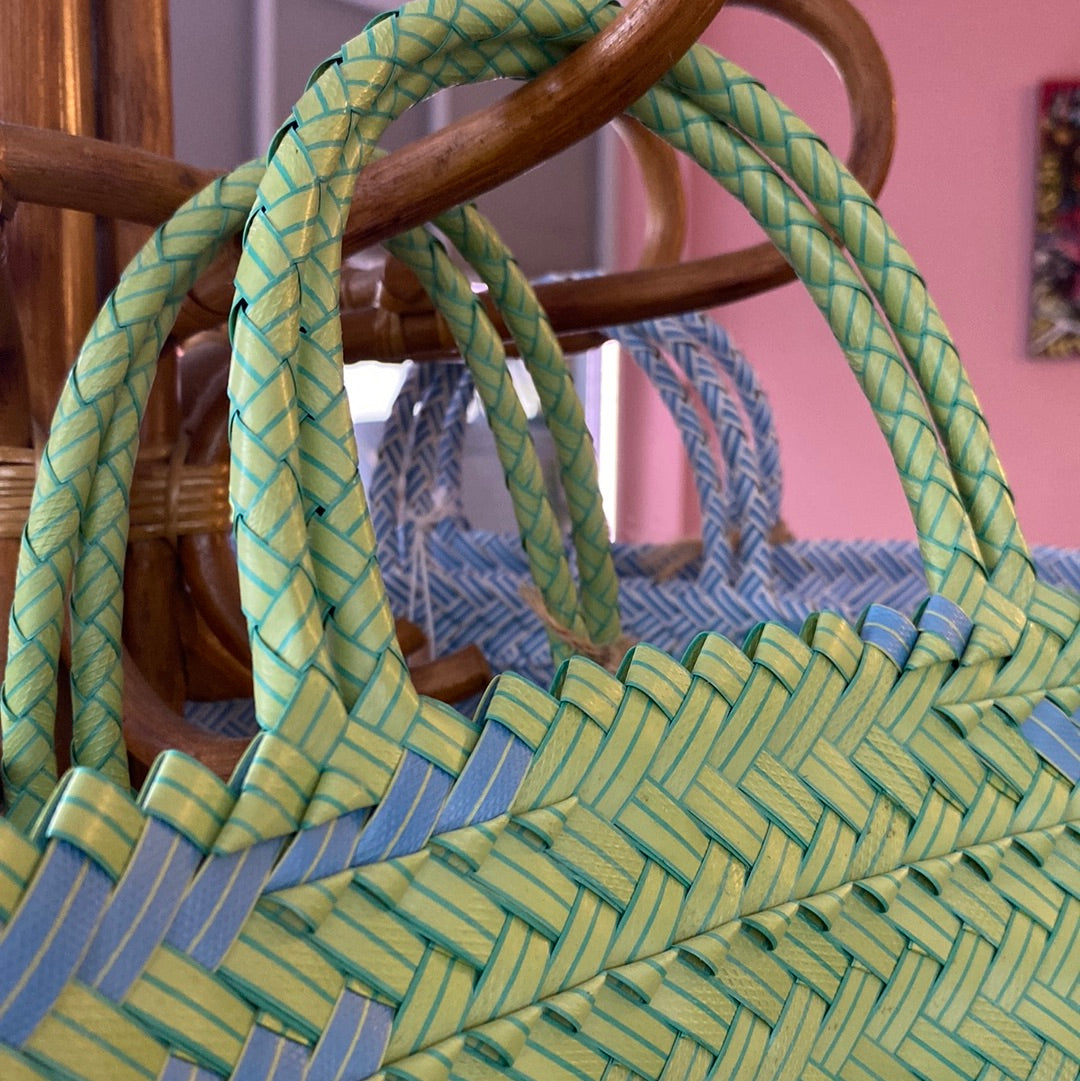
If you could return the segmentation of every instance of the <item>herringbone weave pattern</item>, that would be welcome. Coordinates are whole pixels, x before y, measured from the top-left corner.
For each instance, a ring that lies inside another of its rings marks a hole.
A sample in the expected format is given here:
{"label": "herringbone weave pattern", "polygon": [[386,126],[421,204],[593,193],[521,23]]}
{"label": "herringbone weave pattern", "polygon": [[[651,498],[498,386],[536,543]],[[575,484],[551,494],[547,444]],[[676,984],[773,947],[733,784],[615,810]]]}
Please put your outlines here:
{"label": "herringbone weave pattern", "polygon": [[[233,495],[246,610],[252,627],[260,734],[228,786],[179,754],[161,758],[137,802],[101,769],[76,768],[51,791],[48,669],[56,664],[58,637],[31,638],[28,623],[54,627],[70,562],[107,546],[107,524],[88,498],[126,480],[100,451],[120,444],[119,417],[146,394],[137,379],[157,315],[137,317],[84,354],[76,381],[100,376],[99,391],[66,421],[39,480],[38,510],[27,530],[4,699],[6,819],[0,820],[0,1072],[5,1079],[490,1078],[858,1077],[1077,1077],[1080,1001],[1076,963],[1080,886],[1077,790],[1025,742],[1020,727],[1036,717],[1052,736],[1080,706],[1080,601],[1037,582],[978,419],[959,407],[930,415],[851,271],[845,275],[827,233],[788,203],[785,186],[738,137],[716,138],[717,169],[760,212],[809,278],[883,419],[919,526],[933,594],[914,621],[874,607],[856,628],[829,614],[811,618],[799,634],[767,624],[740,649],[719,636],[700,637],[680,662],[644,645],[630,652],[616,677],[575,656],[547,694],[511,673],[498,678],[473,722],[414,693],[393,638],[340,388],[336,237],[367,142],[397,108],[444,81],[543,66],[616,13],[555,0],[423,5],[379,22],[326,65],[277,139],[247,226],[233,322]],[[976,443],[977,484],[958,488],[933,434],[948,422],[947,443]],[[81,581],[79,638],[114,599],[107,567]],[[687,92],[667,86],[651,96],[647,111],[681,103],[686,132],[711,127]],[[724,68],[699,49],[681,69],[709,97]],[[178,246],[203,251],[215,230],[179,227]],[[935,379],[963,386],[945,352]]]}
{"label": "herringbone weave pattern", "polygon": [[[993,711],[965,739],[963,707],[912,725],[905,705],[913,698],[950,697],[950,683],[1012,684],[989,664],[956,669],[952,644],[936,632],[956,613],[928,611],[923,631],[883,620],[895,643],[906,630],[910,654],[887,653],[838,621],[823,620],[801,637],[770,629],[747,655],[717,637],[703,640],[684,666],[642,646],[630,656],[620,681],[573,660],[554,699],[511,676],[500,679],[476,730],[459,729],[460,774],[401,750],[378,808],[233,853],[221,848],[238,811],[236,795],[189,761],[166,760],[139,807],[88,771],[73,776],[43,831],[51,840],[43,854],[5,828],[4,972],[52,948],[23,999],[49,981],[64,990],[30,1012],[14,993],[0,1023],[15,1077],[50,1076],[41,1063],[85,1058],[91,1032],[102,1077],[301,1076],[363,1076],[392,1061],[396,1077],[604,1075],[610,1060],[636,1076],[659,1077],[669,1056],[689,1075],[747,1076],[980,1077],[988,1059],[1011,1076],[1075,1076],[1077,1004],[1074,946],[1080,852],[1074,827],[1056,824],[1075,812],[1068,784],[1030,753],[1003,712]],[[111,836],[84,837],[87,802],[107,813]],[[75,898],[80,916],[60,945],[45,940]],[[206,1074],[165,1065],[171,1054],[193,1058]],[[427,832],[435,835],[422,852],[409,852]]]}

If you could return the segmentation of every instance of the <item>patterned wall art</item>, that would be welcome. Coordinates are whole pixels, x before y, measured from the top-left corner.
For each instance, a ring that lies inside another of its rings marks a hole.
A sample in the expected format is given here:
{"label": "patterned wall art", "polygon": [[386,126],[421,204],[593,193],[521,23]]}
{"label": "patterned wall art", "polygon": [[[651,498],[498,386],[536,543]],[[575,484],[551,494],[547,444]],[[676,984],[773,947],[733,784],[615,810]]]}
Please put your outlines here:
{"label": "patterned wall art", "polygon": [[1037,159],[1035,189],[1036,218],[1034,234],[1029,341],[1029,353],[1036,357],[1080,356],[1080,81],[1058,81],[1043,82],[1039,92]]}

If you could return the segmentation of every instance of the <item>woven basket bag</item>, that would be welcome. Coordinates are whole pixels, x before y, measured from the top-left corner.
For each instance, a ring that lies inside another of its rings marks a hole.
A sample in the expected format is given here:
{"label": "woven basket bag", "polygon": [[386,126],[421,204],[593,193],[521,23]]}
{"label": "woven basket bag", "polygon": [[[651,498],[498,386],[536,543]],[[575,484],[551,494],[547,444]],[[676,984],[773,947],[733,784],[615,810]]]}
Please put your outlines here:
{"label": "woven basket bag", "polygon": [[[638,645],[614,676],[581,657],[568,658],[549,694],[511,673],[498,677],[472,720],[414,694],[394,639],[342,393],[336,307],[339,232],[357,170],[390,117],[439,84],[498,73],[526,75],[551,63],[618,14],[612,6],[524,0],[514,4],[422,3],[380,21],[323,66],[263,164],[242,168],[194,199],[146,247],[100,315],[59,406],[23,543],[2,709],[5,816],[0,822],[0,1077],[14,1079],[412,1078],[1075,1078],[1080,1070],[1078,794],[1064,772],[1034,751],[1019,729],[1032,718],[1064,738],[1080,702],[1080,602],[1037,578],[973,395],[918,275],[873,206],[808,131],[739,70],[696,48],[633,110],[737,192],[796,266],[833,325],[889,440],[916,521],[930,593],[916,620],[875,609],[856,627],[823,613],[796,632],[764,624],[741,649],[717,634],[698,637],[681,661]],[[245,248],[232,318],[232,493],[242,590],[251,630],[259,735],[228,785],[177,753],[163,755],[137,797],[128,789],[119,721],[119,584],[134,441],[158,349],[183,295],[218,245],[243,226]],[[57,780],[54,753],[55,679],[69,578],[75,768]],[[765,159],[766,154],[821,212],[823,225]],[[463,295],[461,337],[484,319]],[[543,563],[540,530],[526,538]]]}
{"label": "woven basket bag", "polygon": [[[685,377],[684,388],[660,387],[687,449],[704,516],[701,545],[676,545],[671,560],[650,546],[616,545],[615,562],[622,587],[620,600],[626,628],[654,644],[677,643],[696,626],[712,625],[737,640],[764,616],[796,629],[810,611],[826,609],[856,621],[870,603],[884,604],[912,617],[926,598],[925,574],[917,543],[903,540],[799,539],[784,536],[780,514],[782,491],[779,438],[763,389],[746,358],[711,319],[696,313],[612,328],[612,334],[647,371],[655,371],[661,356],[669,356]],[[1031,549],[1039,579],[1080,593],[1080,550],[1043,545]],[[625,582],[656,575],[659,565],[661,580],[652,591],[628,592]],[[713,490],[719,473],[713,458],[721,458],[726,494],[718,498]],[[686,396],[698,399],[703,409],[690,409]],[[712,420],[709,431],[702,423],[701,411]],[[737,412],[729,399],[737,395]]]}

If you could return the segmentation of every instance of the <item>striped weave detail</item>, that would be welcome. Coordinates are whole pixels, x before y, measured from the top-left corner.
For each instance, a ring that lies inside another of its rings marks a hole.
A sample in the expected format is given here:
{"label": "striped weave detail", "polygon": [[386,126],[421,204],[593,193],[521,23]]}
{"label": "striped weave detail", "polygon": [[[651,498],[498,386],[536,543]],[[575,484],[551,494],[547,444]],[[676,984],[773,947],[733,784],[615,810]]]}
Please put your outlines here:
{"label": "striped weave detail", "polygon": [[[744,653],[716,636],[701,639],[682,664],[645,646],[630,653],[617,680],[580,658],[567,666],[554,698],[510,675],[494,685],[456,769],[400,748],[387,760],[386,785],[376,801],[323,825],[235,850],[228,841],[245,801],[199,766],[167,756],[137,804],[88,770],[73,772],[32,841],[0,847],[0,1034],[7,1077],[268,1077],[577,1077],[644,1076],[748,1076],[956,1078],[1074,1076],[1080,1006],[1074,963],[1080,894],[1076,790],[1028,749],[1015,724],[1018,703],[1043,697],[1024,690],[1078,647],[1040,643],[1035,673],[992,661],[958,669],[955,649],[930,618],[919,632],[883,609],[862,633],[823,615],[800,636],[768,626]],[[947,704],[955,686],[983,685],[991,697],[968,718]],[[176,818],[178,785],[205,814]],[[113,826],[106,833],[84,810],[89,803]]]}
{"label": "striped weave detail", "polygon": [[786,253],[835,333],[875,412],[892,452],[923,545],[928,581],[933,591],[945,593],[969,610],[978,602],[984,587],[980,555],[946,464],[939,453],[935,430],[926,415],[919,389],[900,359],[888,330],[856,274],[843,259],[833,258],[834,245],[830,234],[781,180],[766,161],[744,141],[698,139],[693,110],[673,96],[649,102],[649,108],[634,108],[635,115],[691,154],[744,202],[776,245]]}
{"label": "striped weave detail", "polygon": [[[520,490],[515,490],[513,504],[520,534],[528,539],[527,553],[531,570],[542,591],[549,610],[563,625],[584,631],[578,612],[577,595],[564,552],[560,526],[548,499],[541,467],[530,437],[527,419],[506,366],[501,340],[488,320],[481,317],[482,311],[464,275],[455,269],[445,251],[435,244],[424,230],[415,230],[388,243],[390,252],[416,273],[446,319],[473,376],[491,426],[499,458],[507,475],[522,474]],[[552,647],[559,655],[559,645],[553,641]]]}
{"label": "striped weave detail", "polygon": [[[308,729],[308,706],[279,693],[282,686],[302,686],[312,699],[322,699],[336,682],[347,710],[379,669],[377,661],[392,645],[392,627],[374,568],[374,540],[356,475],[351,426],[340,374],[340,330],[332,314],[336,298],[338,246],[330,239],[339,235],[356,168],[371,154],[373,141],[397,111],[441,84],[497,70],[484,47],[467,42],[453,28],[463,5],[434,5],[377,22],[366,35],[350,43],[324,67],[275,141],[271,166],[247,227],[247,245],[252,254],[237,270],[238,300],[232,318],[237,359],[230,390],[236,409],[233,447],[246,472],[234,471],[233,499],[237,509],[237,542],[243,568],[261,567],[257,578],[245,573],[242,582],[248,619],[258,628],[255,690],[261,724],[284,733],[316,761],[330,753],[341,719]],[[589,10],[573,5],[558,14],[547,4],[486,13],[474,27],[481,38],[491,37],[493,55],[535,56],[532,41],[589,27]],[[301,417],[298,434],[279,422],[289,411],[294,387]],[[562,547],[546,548],[541,531],[535,544],[558,575]],[[281,508],[282,515],[267,523],[254,508],[267,502]],[[288,385],[276,376],[271,355],[287,359]],[[310,562],[300,541],[312,519]],[[373,588],[353,588],[356,569]],[[298,490],[298,477],[312,490]]]}

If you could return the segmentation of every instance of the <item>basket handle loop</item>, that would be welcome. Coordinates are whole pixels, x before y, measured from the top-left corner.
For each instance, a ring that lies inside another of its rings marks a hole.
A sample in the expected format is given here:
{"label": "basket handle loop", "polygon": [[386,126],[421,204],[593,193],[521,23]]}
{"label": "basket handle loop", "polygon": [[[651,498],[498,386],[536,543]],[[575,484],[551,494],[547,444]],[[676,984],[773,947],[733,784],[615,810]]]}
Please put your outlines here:
{"label": "basket handle loop", "polygon": [[[831,238],[748,143],[719,131],[709,118],[715,101],[751,82],[745,75],[699,48],[655,90],[633,108],[634,115],[705,162],[723,183],[738,191],[778,245],[790,255],[835,329],[889,439],[919,532],[931,588],[973,612],[987,583],[983,561],[961,499],[914,380],[894,351],[884,323],[854,273],[835,252]],[[248,231],[248,254],[237,277],[241,299],[233,317],[237,358],[233,393],[237,408],[234,452],[241,463],[266,454],[265,427],[247,424],[244,418],[275,417],[289,405],[283,393],[295,382],[306,349],[299,329],[307,292],[296,286],[323,279],[322,249],[293,243],[291,236],[340,235],[341,219],[315,224],[314,212],[331,202],[320,194],[334,189],[345,158],[323,164],[325,180],[311,167],[301,182],[295,175],[315,153],[307,143],[317,135],[322,156],[336,117],[324,114],[306,130],[303,124],[285,130],[275,151],[289,167],[294,192],[305,192],[313,227],[296,235],[294,219],[280,216],[281,200],[266,198],[253,215]],[[304,592],[285,623],[274,625],[277,590],[252,615],[268,641],[276,643],[275,659],[290,652],[294,619],[312,606]],[[241,480],[234,494],[240,518],[251,512],[253,526],[258,524],[257,489],[236,473]],[[268,539],[252,528],[245,542],[245,559],[273,565],[275,553],[264,550]],[[306,588],[303,566],[283,563],[281,596]],[[278,252],[292,248],[272,282],[264,272],[269,257],[254,252]],[[302,533],[302,515],[295,485],[288,533]],[[280,463],[303,448],[303,428],[297,445],[280,442],[273,454]],[[285,486],[296,466],[275,468],[270,487]],[[363,137],[341,123],[338,136],[341,146]],[[267,371],[256,380],[246,374],[254,362],[267,361]],[[916,369],[928,388],[944,373]],[[318,667],[318,660],[304,658],[293,677]],[[354,485],[347,498],[357,501],[347,517],[354,520],[361,496]],[[283,382],[274,371],[292,371],[293,379]],[[824,257],[828,278],[817,277]],[[714,137],[704,141],[697,138],[704,128]],[[834,162],[831,176],[846,175]],[[281,369],[274,369],[274,356],[283,358]],[[811,141],[799,130],[799,143]]]}
{"label": "basket handle loop", "polygon": [[[718,324],[703,314],[693,313],[611,328],[610,333],[653,383],[675,422],[689,460],[702,515],[702,563],[698,578],[705,588],[729,581],[744,595],[766,602],[765,590],[772,574],[767,539],[779,528],[782,488],[778,439],[770,406],[754,369]],[[772,608],[766,603],[761,612],[768,615]]]}
{"label": "basket handle loop", "polygon": [[[684,103],[666,116],[645,98],[629,111],[703,164],[721,184],[743,200],[777,246],[789,249],[799,274],[847,350],[830,296],[849,285],[821,278],[811,260],[829,238],[787,199],[784,218],[765,206],[779,182],[770,163],[787,175],[843,243],[845,250],[877,299],[927,402],[935,431],[944,443],[949,469],[978,544],[978,551],[998,590],[1022,608],[1029,602],[1034,579],[1033,563],[1016,519],[1014,504],[978,402],[944,323],[909,255],[871,198],[810,128],[736,65],[715,55],[708,60],[711,71],[704,78],[694,65],[706,52],[696,47],[664,79]],[[687,126],[690,117],[703,112],[746,136],[723,166]],[[929,523],[919,534],[932,586],[940,569],[958,581],[967,573],[935,550]],[[893,385],[868,382],[878,377],[869,369],[861,379],[881,424],[884,410],[898,416]],[[877,343],[851,343],[869,358],[880,348]],[[751,191],[746,182],[760,177],[765,182],[759,192]],[[713,93],[714,79],[729,88],[725,94]],[[866,324],[861,320],[855,331],[864,336]]]}
{"label": "basket handle loop", "polygon": [[[232,319],[234,361],[231,376],[232,487],[242,591],[251,629],[259,722],[319,767],[327,766],[352,724],[377,724],[385,738],[399,738],[415,697],[393,639],[393,626],[374,556],[374,536],[359,482],[340,370],[341,343],[336,308],[340,235],[355,177],[395,109],[451,79],[468,77],[470,59],[482,54],[484,74],[530,75],[617,17],[613,6],[582,7],[565,0],[523,0],[515,12],[499,5],[474,22],[459,21],[461,3],[436,3],[381,21],[325,67],[278,137],[247,227]],[[1007,650],[1014,612],[1031,598],[1031,563],[980,414],[943,328],[905,255],[869,200],[819,142],[740,70],[699,47],[632,110],[639,119],[697,158],[741,198],[796,267],[833,327],[885,430],[915,519],[930,585],[972,616],[978,648]],[[73,376],[52,449],[26,533],[3,698],[5,781],[14,816],[26,821],[47,797],[54,777],[55,672],[64,586],[76,553],[76,533],[124,538],[123,503],[139,411],[156,353],[187,285],[180,275],[163,289],[165,312],[131,330],[141,299],[137,288],[109,306],[102,347]],[[93,615],[115,608],[118,558],[82,570],[76,588],[102,591]],[[919,379],[910,375],[861,280],[835,248],[830,228],[843,237],[856,264],[879,296]],[[766,149],[830,219],[825,229],[741,133],[742,127],[755,145]],[[103,682],[119,680],[108,635],[98,634],[97,670]],[[161,288],[161,253],[146,262],[142,284]],[[499,39],[483,49],[460,35],[463,26]],[[102,744],[114,746],[118,722],[105,717]],[[348,670],[352,683],[339,688],[338,672]]]}
{"label": "basket handle loop", "polygon": [[[73,704],[81,720],[76,742],[81,762],[126,785],[127,767],[121,728],[122,658],[120,639],[122,593],[120,579],[127,536],[127,503],[141,418],[160,351],[184,296],[226,241],[242,227],[265,164],[254,161],[217,180],[184,205],[143,247],[98,315],[61,394],[39,468],[20,553],[9,625],[8,655],[0,704],[3,727],[3,777],[8,816],[26,825],[48,799],[56,780],[55,733],[57,678],[67,583],[72,577],[72,636]],[[76,684],[74,672],[84,671],[85,681]]]}

